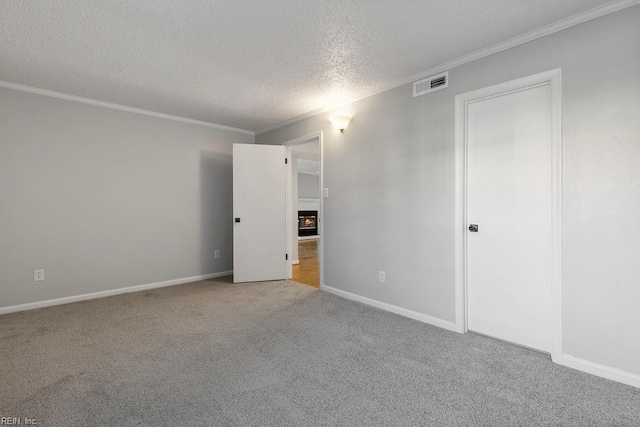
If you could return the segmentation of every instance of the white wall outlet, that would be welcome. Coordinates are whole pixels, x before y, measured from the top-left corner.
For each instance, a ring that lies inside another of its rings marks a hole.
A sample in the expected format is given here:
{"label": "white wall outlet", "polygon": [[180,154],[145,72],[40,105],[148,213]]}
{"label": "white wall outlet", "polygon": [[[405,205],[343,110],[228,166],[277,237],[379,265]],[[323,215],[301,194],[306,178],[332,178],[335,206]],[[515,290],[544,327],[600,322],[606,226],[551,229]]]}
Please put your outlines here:
{"label": "white wall outlet", "polygon": [[39,270],[34,270],[34,274],[33,281],[35,282],[39,281],[43,281],[45,280],[44,277],[45,270],[43,269],[37,269]]}
{"label": "white wall outlet", "polygon": [[329,188],[324,188],[323,191],[323,197],[325,198],[329,198]]}
{"label": "white wall outlet", "polygon": [[219,259],[220,257],[220,250],[215,250],[214,253],[214,259]]}
{"label": "white wall outlet", "polygon": [[385,283],[386,279],[386,275],[385,271],[379,271],[379,282],[381,283]]}

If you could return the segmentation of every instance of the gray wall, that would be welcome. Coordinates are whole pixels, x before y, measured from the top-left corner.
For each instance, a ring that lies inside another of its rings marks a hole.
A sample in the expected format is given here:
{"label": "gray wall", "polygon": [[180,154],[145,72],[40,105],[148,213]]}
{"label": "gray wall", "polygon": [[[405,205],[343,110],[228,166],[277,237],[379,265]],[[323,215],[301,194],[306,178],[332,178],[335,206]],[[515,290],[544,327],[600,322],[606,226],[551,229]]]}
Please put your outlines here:
{"label": "gray wall", "polygon": [[[232,142],[253,142],[253,136],[108,109],[7,89],[0,89],[0,307],[232,270]],[[45,268],[45,281],[33,283],[33,269]],[[221,250],[221,259],[213,259],[215,249]]]}
{"label": "gray wall", "polygon": [[298,174],[298,198],[308,198],[319,199],[319,192],[320,194],[319,185],[319,176],[317,176],[306,174]]}
{"label": "gray wall", "polygon": [[[619,254],[635,253],[640,264],[640,79],[640,5],[619,12],[450,70],[450,88],[413,99],[411,85],[405,85],[347,106],[354,118],[343,135],[332,128],[327,118],[337,112],[317,115],[256,137],[258,143],[275,144],[318,131],[324,131],[325,187],[330,187],[330,198],[325,201],[325,285],[453,322],[454,313],[454,95],[559,67],[563,67],[564,199],[564,350],[568,354],[640,375],[640,351],[619,342],[617,265]],[[386,270],[386,284],[380,285],[377,279],[377,270]],[[624,326],[640,334],[640,324]]]}

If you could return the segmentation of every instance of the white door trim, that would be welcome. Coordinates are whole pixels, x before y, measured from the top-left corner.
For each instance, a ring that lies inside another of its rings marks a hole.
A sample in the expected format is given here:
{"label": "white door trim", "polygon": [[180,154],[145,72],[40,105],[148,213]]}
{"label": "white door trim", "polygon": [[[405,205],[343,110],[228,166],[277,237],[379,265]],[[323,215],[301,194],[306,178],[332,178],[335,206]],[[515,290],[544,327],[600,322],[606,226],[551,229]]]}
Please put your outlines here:
{"label": "white door trim", "polygon": [[549,85],[551,89],[552,104],[551,109],[552,119],[552,185],[552,332],[552,359],[557,362],[561,360],[563,354],[562,345],[562,300],[563,296],[562,275],[562,121],[561,96],[562,68],[548,71],[459,95],[455,98],[455,271],[455,295],[456,313],[455,320],[457,332],[463,333],[467,332],[467,269],[466,254],[467,250],[466,231],[467,220],[466,216],[467,184],[467,106],[472,103],[540,86]]}
{"label": "white door trim", "polygon": [[[323,143],[323,132],[321,131],[283,142],[282,145],[287,147],[286,157],[291,160],[291,149],[293,146],[315,141],[319,140],[320,150],[319,196],[318,230],[320,238],[318,252],[319,250],[320,278],[320,288],[324,288],[324,221],[323,214],[324,210],[323,187],[324,164],[323,155],[324,150]],[[286,211],[287,253],[291,254],[293,249],[292,246],[292,237],[291,233],[293,222],[291,202],[293,196],[292,191],[292,186],[293,182],[291,162],[290,161],[287,170],[287,182]],[[292,278],[292,271],[293,261],[290,255],[287,265],[288,278]]]}

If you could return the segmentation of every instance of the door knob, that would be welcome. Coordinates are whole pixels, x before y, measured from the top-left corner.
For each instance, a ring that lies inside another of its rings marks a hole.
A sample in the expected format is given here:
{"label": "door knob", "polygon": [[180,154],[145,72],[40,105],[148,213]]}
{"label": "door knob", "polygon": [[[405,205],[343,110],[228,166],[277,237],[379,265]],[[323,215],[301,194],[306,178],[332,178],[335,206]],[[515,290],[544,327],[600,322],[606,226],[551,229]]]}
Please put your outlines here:
{"label": "door knob", "polygon": [[470,232],[476,232],[477,234],[478,230],[478,225],[476,224],[470,224],[468,228]]}

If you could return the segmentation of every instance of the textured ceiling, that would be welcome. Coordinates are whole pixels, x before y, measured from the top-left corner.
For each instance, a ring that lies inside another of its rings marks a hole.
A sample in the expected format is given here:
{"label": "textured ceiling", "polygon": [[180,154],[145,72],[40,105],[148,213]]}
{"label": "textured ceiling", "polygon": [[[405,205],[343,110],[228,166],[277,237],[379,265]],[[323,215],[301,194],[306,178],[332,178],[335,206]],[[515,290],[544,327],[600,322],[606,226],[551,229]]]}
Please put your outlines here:
{"label": "textured ceiling", "polygon": [[8,81],[94,99],[251,130],[259,130],[350,96],[405,78],[446,61],[606,3],[601,0],[319,0],[225,1],[199,0],[5,0],[0,9],[0,80]]}

